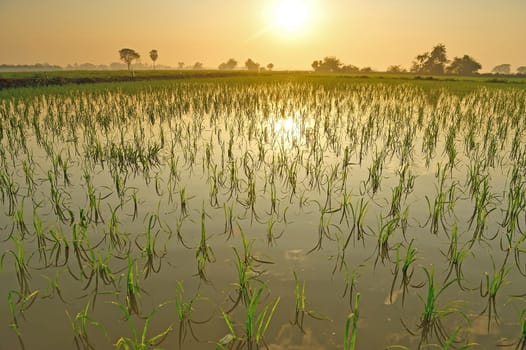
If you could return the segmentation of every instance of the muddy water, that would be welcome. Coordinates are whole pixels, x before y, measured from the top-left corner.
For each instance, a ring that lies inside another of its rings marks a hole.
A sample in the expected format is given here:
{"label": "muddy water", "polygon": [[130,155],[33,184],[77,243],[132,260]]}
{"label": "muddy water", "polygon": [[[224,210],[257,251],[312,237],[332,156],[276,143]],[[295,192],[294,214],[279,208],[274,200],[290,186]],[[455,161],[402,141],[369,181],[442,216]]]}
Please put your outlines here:
{"label": "muddy water", "polygon": [[[225,348],[246,348],[247,306],[240,297],[237,252],[243,260],[243,237],[249,246],[250,276],[246,293],[253,295],[262,288],[257,313],[279,301],[259,346],[274,349],[343,349],[346,319],[351,312],[359,311],[356,349],[378,349],[397,345],[411,348],[443,342],[458,329],[457,344],[477,343],[481,350],[518,341],[525,288],[524,263],[521,228],[525,226],[523,177],[515,178],[519,194],[518,227],[507,239],[506,215],[514,166],[525,168],[525,141],[512,152],[515,133],[524,141],[526,95],[522,92],[483,89],[461,98],[443,89],[437,102],[427,98],[427,92],[412,86],[354,85],[325,86],[321,83],[245,83],[229,86],[218,83],[183,83],[126,94],[117,91],[74,92],[70,95],[2,102],[2,125],[21,125],[4,131],[3,178],[15,183],[15,208],[10,213],[8,181],[3,182],[1,301],[0,349],[12,349],[24,344],[27,349],[52,348],[112,348],[125,336],[140,342],[146,316],[151,315],[146,334],[148,340],[169,329],[161,348],[214,349],[219,339],[238,338]],[[457,277],[436,299],[437,321],[427,337],[420,325],[429,286],[425,271],[433,272],[436,291]],[[137,273],[139,314],[125,318],[119,304],[126,310],[129,261]],[[458,230],[458,248],[466,252],[458,276],[447,257],[455,225]],[[400,181],[401,164],[415,177],[401,197],[398,211],[392,212],[393,194]],[[486,294],[486,272],[490,281],[500,269],[505,276],[493,302]],[[416,259],[408,268],[409,282],[403,285],[401,267],[409,246],[416,248]],[[435,232],[432,228],[431,209],[441,193],[445,196]],[[304,289],[305,307],[297,313],[294,272]],[[188,319],[179,320],[176,301],[193,302]],[[209,258],[200,271],[197,257],[204,234]],[[359,229],[355,226],[360,200],[367,205]],[[23,281],[15,256],[22,256],[17,247],[25,248]],[[474,164],[480,164],[479,187],[470,182]],[[409,157],[401,157],[405,135],[411,135]],[[394,226],[383,246],[378,243],[391,221]],[[59,249],[50,232],[62,232],[64,239]],[[231,334],[222,312],[229,313],[236,334]],[[483,229],[477,233],[477,214],[485,216]],[[447,136],[453,128],[452,148],[447,147]],[[374,171],[381,182],[373,191]],[[482,197],[484,180],[488,185],[488,197]],[[148,265],[148,236],[153,257]],[[357,311],[353,306],[357,293],[361,296]],[[89,188],[94,195],[96,206],[90,205]],[[451,163],[451,149],[458,155]],[[477,211],[477,200],[485,204]]]}

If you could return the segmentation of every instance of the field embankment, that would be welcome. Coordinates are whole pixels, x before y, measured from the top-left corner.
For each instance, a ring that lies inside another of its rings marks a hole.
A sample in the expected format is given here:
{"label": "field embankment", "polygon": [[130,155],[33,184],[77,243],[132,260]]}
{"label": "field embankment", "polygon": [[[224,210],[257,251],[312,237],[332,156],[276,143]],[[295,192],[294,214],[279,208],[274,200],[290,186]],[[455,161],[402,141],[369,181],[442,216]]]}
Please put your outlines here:
{"label": "field embankment", "polygon": [[526,78],[509,76],[497,77],[485,75],[468,77],[450,76],[425,76],[410,74],[371,73],[365,74],[361,73],[355,74],[323,73],[318,73],[302,71],[279,71],[271,72],[229,71],[207,70],[196,71],[182,70],[160,70],[158,71],[136,71],[133,76],[127,71],[60,71],[38,72],[0,72],[0,90],[11,88],[57,86],[72,84],[81,84],[148,81],[159,80],[174,80],[204,78],[249,77],[299,76],[322,77],[332,76],[340,78],[365,79],[374,79],[402,81],[434,81],[460,83],[480,83],[526,85]]}

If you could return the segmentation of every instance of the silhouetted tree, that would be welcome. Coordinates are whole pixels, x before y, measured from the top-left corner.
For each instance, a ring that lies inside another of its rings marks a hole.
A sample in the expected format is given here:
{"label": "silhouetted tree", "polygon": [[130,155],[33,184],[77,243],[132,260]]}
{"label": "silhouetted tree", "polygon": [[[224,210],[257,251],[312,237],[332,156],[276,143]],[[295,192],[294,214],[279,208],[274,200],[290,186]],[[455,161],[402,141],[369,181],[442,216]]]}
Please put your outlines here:
{"label": "silhouetted tree", "polygon": [[517,68],[517,73],[520,74],[526,75],[526,66],[521,66]]}
{"label": "silhouetted tree", "polygon": [[388,73],[403,73],[408,72],[402,66],[398,65],[392,65],[388,67],[387,70]]}
{"label": "silhouetted tree", "polygon": [[251,59],[249,58],[245,63],[245,67],[250,71],[258,71],[260,67],[260,64],[255,62]]}
{"label": "silhouetted tree", "polygon": [[221,63],[218,68],[221,70],[231,70],[235,69],[238,63],[235,59],[231,58],[225,63]]}
{"label": "silhouetted tree", "polygon": [[322,72],[336,72],[340,71],[343,65],[343,64],[340,60],[333,56],[329,56],[331,57],[326,57],[322,60],[324,61],[318,60],[313,62],[311,66],[315,71]]}
{"label": "silhouetted tree", "polygon": [[149,52],[149,55],[153,63],[153,68],[155,71],[155,63],[158,58],[158,51],[154,49]]}
{"label": "silhouetted tree", "polygon": [[184,67],[184,62],[178,62],[178,67],[179,69],[183,69]]}
{"label": "silhouetted tree", "polygon": [[347,73],[356,73],[360,71],[360,69],[358,67],[351,64],[347,65],[343,65],[345,66],[341,67],[341,71]]}
{"label": "silhouetted tree", "polygon": [[267,69],[271,71],[274,67],[274,64],[273,63],[269,63],[267,66]]}
{"label": "silhouetted tree", "polygon": [[510,74],[511,72],[511,65],[509,64],[501,64],[496,66],[492,69],[492,73],[499,74]]}
{"label": "silhouetted tree", "polygon": [[468,55],[465,55],[461,58],[455,57],[449,66],[447,67],[446,72],[450,74],[463,75],[473,75],[477,73],[483,67],[477,61]]}
{"label": "silhouetted tree", "polygon": [[445,70],[445,66],[448,61],[446,53],[446,48],[444,44],[438,44],[433,48],[431,52],[427,52],[423,54],[416,56],[416,58],[411,69],[412,72],[420,73],[424,74],[439,75],[444,74]]}
{"label": "silhouetted tree", "polygon": [[196,62],[193,66],[194,71],[195,70],[198,70],[203,68],[203,63],[200,62]]}
{"label": "silhouetted tree", "polygon": [[119,50],[120,59],[127,64],[128,68],[128,70],[130,70],[132,61],[140,58],[140,56],[137,52],[132,49],[126,48],[122,48],[124,49]]}
{"label": "silhouetted tree", "polygon": [[372,68],[370,67],[364,67],[360,69],[360,72],[365,73],[369,73],[373,72]]}

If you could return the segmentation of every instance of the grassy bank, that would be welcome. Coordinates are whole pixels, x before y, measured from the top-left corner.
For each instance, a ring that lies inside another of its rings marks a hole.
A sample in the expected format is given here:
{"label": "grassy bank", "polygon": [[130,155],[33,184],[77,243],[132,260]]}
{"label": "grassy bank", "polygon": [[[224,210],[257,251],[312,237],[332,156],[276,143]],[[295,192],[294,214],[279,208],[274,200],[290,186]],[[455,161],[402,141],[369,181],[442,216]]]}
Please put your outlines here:
{"label": "grassy bank", "polygon": [[109,83],[120,82],[135,82],[161,80],[170,80],[216,78],[238,77],[249,78],[255,77],[274,78],[305,78],[318,79],[322,78],[351,79],[359,81],[365,79],[369,80],[393,81],[449,82],[453,84],[495,84],[500,85],[504,84],[526,86],[526,78],[519,77],[472,76],[468,77],[448,76],[423,76],[412,74],[371,73],[367,74],[358,73],[352,74],[301,72],[284,71],[272,72],[229,71],[207,70],[197,71],[193,70],[152,70],[148,71],[136,71],[133,76],[127,71],[64,71],[42,72],[8,72],[0,73],[0,90],[12,88],[54,86],[74,84]]}

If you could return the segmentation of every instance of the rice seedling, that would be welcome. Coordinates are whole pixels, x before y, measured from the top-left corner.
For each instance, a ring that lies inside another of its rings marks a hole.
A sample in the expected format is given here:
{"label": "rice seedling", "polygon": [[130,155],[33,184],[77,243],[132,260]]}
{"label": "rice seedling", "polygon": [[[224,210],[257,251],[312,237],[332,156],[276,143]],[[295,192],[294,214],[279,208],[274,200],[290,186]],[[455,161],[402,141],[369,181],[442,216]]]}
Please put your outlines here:
{"label": "rice seedling", "polygon": [[[49,230],[49,234],[46,238],[54,245],[48,250],[49,260],[51,261],[50,265],[57,267],[61,267],[65,266],[68,262],[69,258],[69,244],[67,240],[62,231]],[[62,256],[64,254],[63,263],[59,262]],[[45,266],[48,267],[48,265]]]}
{"label": "rice seedling", "polygon": [[182,188],[179,193],[180,197],[180,207],[181,215],[186,216],[188,215],[188,199],[186,193],[186,189],[184,188]]}
{"label": "rice seedling", "polygon": [[233,204],[227,207],[226,203],[223,205],[225,220],[224,234],[227,235],[227,239],[231,238],[234,232],[234,228],[233,224],[234,220],[233,208]]}
{"label": "rice seedling", "polygon": [[[454,283],[457,281],[451,280],[447,282],[440,287],[436,287],[434,279],[434,268],[432,268],[430,272],[427,268],[424,268],[427,281],[427,295],[425,299],[420,297],[424,305],[424,310],[421,315],[417,329],[420,333],[420,341],[418,347],[419,348],[428,343],[434,336],[442,345],[449,338],[447,330],[444,325],[443,320],[447,317],[461,312],[455,304],[450,304],[449,306],[442,308],[439,306],[438,299],[443,292]],[[408,332],[416,337],[419,334],[407,328],[402,320],[402,323]]]}
{"label": "rice seedling", "polygon": [[140,313],[140,301],[142,296],[141,291],[139,284],[138,264],[135,258],[133,261],[129,255],[127,261],[126,286],[126,303],[129,313],[139,315]]}
{"label": "rice seedling", "polygon": [[203,203],[202,207],[201,216],[201,237],[200,242],[196,250],[197,270],[198,275],[203,281],[207,281],[205,270],[206,264],[215,261],[215,256],[213,251],[211,247],[207,241],[206,220],[207,215]]}
{"label": "rice seedling", "polygon": [[[469,229],[471,229],[474,222],[475,222],[475,227],[473,231],[472,244],[476,241],[479,241],[485,238],[492,240],[496,237],[498,233],[493,236],[487,237],[483,236],[486,230],[487,223],[487,219],[490,213],[494,211],[496,208],[492,202],[496,199],[495,195],[490,193],[489,179],[486,177],[482,183],[482,187],[479,192],[475,193],[475,205],[473,213],[469,220]],[[492,208],[489,206],[493,206]]]}
{"label": "rice seedling", "polygon": [[[344,349],[355,348],[358,317],[357,287],[391,296],[379,306],[376,298],[363,299],[359,308],[378,311],[369,315],[362,342],[369,345],[369,324],[382,324],[382,316],[420,318],[408,347],[469,348],[462,338],[469,331],[452,316],[465,316],[460,310],[460,301],[465,301],[471,318],[482,309],[491,322],[500,321],[488,334],[469,333],[473,340],[490,345],[512,332],[516,315],[502,306],[503,286],[516,290],[525,274],[524,168],[526,164],[524,88],[519,83],[507,86],[470,81],[426,81],[396,77],[347,77],[282,73],[232,77],[187,79],[0,91],[0,241],[0,272],[18,321],[6,320],[15,331],[3,339],[3,346],[17,348],[17,335],[24,331],[24,340],[37,339],[42,316],[34,317],[35,328],[23,328],[18,310],[41,297],[58,302],[48,317],[62,312],[59,300],[67,299],[68,308],[83,309],[80,299],[89,295],[88,310],[71,319],[78,347],[101,346],[92,334],[91,309],[98,313],[104,305],[94,299],[102,294],[110,302],[120,302],[132,332],[125,335],[112,326],[109,337],[117,348],[153,348],[171,333],[155,327],[140,314],[165,291],[155,288],[166,283],[176,286],[173,314],[155,313],[159,323],[179,322],[178,339],[168,340],[165,347],[199,348],[203,343],[192,341],[197,301],[227,299],[226,312],[212,302],[210,313],[222,311],[222,319],[210,319],[210,329],[226,325],[228,334],[215,344],[218,349],[264,348],[273,322],[281,330],[268,347],[298,347],[301,338],[285,336],[291,321],[276,311],[278,306],[295,311],[297,324],[327,349],[336,346],[332,337],[319,336],[333,331],[329,322],[310,328],[302,319],[311,312],[307,298],[318,298],[315,282],[340,275],[343,291],[341,298],[325,287],[327,318],[347,303],[352,313],[345,324]],[[214,265],[213,281],[194,295],[184,294],[193,263],[198,277],[212,280],[210,262],[224,261],[225,241],[233,243],[234,281],[228,284],[224,265]],[[267,290],[280,291],[284,265],[309,272],[302,282],[295,273],[295,299],[266,298]],[[515,258],[515,264],[487,273],[469,255],[494,254],[499,250]],[[424,312],[408,306],[411,288],[424,287],[427,282],[427,295],[421,295]],[[465,277],[482,274],[480,310]],[[416,262],[443,271],[440,277],[427,268],[425,283],[415,283]],[[388,347],[392,339],[382,326],[375,334],[376,347]],[[453,283],[459,303],[440,304]],[[368,270],[371,256],[390,268]],[[60,347],[67,347],[69,339],[54,337],[60,329],[49,331]],[[375,218],[379,218],[373,242],[366,239],[372,235]],[[400,294],[402,308],[390,306]],[[197,211],[191,204],[194,198],[203,204]],[[224,233],[225,240],[214,240],[215,232]],[[307,255],[300,252],[311,249],[320,253]],[[271,256],[275,266],[259,257]],[[240,228],[253,232],[250,240]],[[426,189],[430,177],[436,186]],[[31,289],[42,286],[38,295]],[[521,336],[517,346],[524,347]]]}
{"label": "rice seedling", "polygon": [[0,259],[0,268],[3,267],[4,259],[8,254],[13,258],[14,268],[16,272],[16,276],[20,295],[25,296],[30,295],[31,293],[30,285],[31,275],[29,271],[29,264],[32,258],[34,253],[26,257],[26,251],[24,241],[20,239],[15,238],[11,238],[11,241],[15,244],[16,250],[10,250],[3,253]]}
{"label": "rice seedling", "polygon": [[85,307],[76,314],[73,318],[66,309],[66,314],[70,322],[72,328],[74,341],[77,349],[90,350],[96,349],[95,347],[91,342],[88,335],[88,327],[93,326],[98,328],[102,330],[107,337],[106,331],[100,322],[94,320],[90,317],[88,312],[90,308],[90,302],[88,302]]}
{"label": "rice seedling", "polygon": [[7,167],[5,167],[0,174],[0,192],[2,200],[2,204],[7,202],[7,212],[10,216],[14,214],[17,205],[18,199],[18,193],[20,188],[17,184],[12,177],[12,175],[7,172]]}
{"label": "rice seedling", "polygon": [[159,220],[157,214],[152,214],[149,218],[145,238],[144,246],[141,247],[138,241],[136,240],[136,245],[142,253],[142,255],[146,260],[144,267],[145,278],[148,278],[152,272],[157,273],[160,271],[161,267],[162,259],[166,253],[162,252],[158,252],[156,247],[157,243],[157,239],[159,234],[159,229],[154,234],[152,231],[156,226]]}
{"label": "rice seedling", "polygon": [[295,285],[295,319],[291,324],[298,327],[301,332],[305,334],[304,325],[304,319],[305,315],[317,320],[329,320],[328,317],[314,310],[310,309],[306,309],[305,302],[306,299],[305,294],[305,281],[300,285],[296,272],[294,271],[293,273]]}
{"label": "rice seedling", "polygon": [[318,225],[318,237],[317,241],[315,245],[308,253],[309,254],[317,250],[321,250],[322,248],[323,239],[326,238],[332,241],[336,240],[331,233],[331,228],[341,231],[339,227],[332,223],[332,214],[333,214],[339,211],[339,209],[331,209],[321,208],[320,218]]}
{"label": "rice seedling", "polygon": [[268,329],[271,320],[280,301],[280,297],[277,298],[269,310],[269,305],[265,306],[263,310],[257,315],[257,308],[260,298],[263,291],[263,287],[260,287],[252,296],[247,308],[246,323],[246,335],[248,347],[249,349],[253,347],[251,344],[256,344],[256,347],[259,343],[264,342],[264,337]]}
{"label": "rice seedling", "polygon": [[50,186],[50,201],[54,210],[55,215],[58,217],[63,224],[69,224],[73,223],[74,219],[73,213],[66,202],[66,198],[70,199],[70,196],[60,188],[58,187],[57,180],[56,176],[50,170],[48,173],[48,179]]}
{"label": "rice seedling", "polygon": [[339,224],[340,223],[341,225],[344,219],[348,227],[350,226],[349,222],[350,208],[352,208],[351,197],[352,195],[350,191],[347,191],[343,190],[342,194],[342,198],[340,206],[340,210],[342,213]]}
{"label": "rice seedling", "polygon": [[359,311],[359,307],[360,293],[357,292],[354,305],[353,312],[348,315],[346,321],[344,337],[344,342],[343,346],[344,350],[354,350],[356,346],[357,335],[358,329]]}
{"label": "rice seedling", "polygon": [[[20,329],[19,321],[17,316],[22,316],[24,319],[24,312],[30,308],[35,302],[39,292],[38,290],[26,295],[21,294],[20,292],[11,290],[7,294],[7,299],[11,316],[12,322],[9,326],[15,333],[20,347],[24,350],[25,346],[22,337],[23,335]],[[17,296],[19,298],[16,302],[13,300],[13,296]]]}
{"label": "rice seedling", "polygon": [[[175,234],[178,241],[181,245],[187,249],[192,249],[185,241],[183,235],[183,225],[188,216],[184,216],[180,215],[182,216],[176,216],[174,220],[175,220]],[[174,233],[174,231],[170,226],[169,224],[165,223],[161,225],[163,229],[167,234],[168,232],[168,237],[167,241],[170,241]]]}
{"label": "rice seedling", "polygon": [[92,181],[92,176],[89,174],[87,169],[84,169],[84,178],[86,186],[87,195],[89,207],[89,219],[97,224],[100,222],[104,222],[104,218],[102,214],[100,205],[102,200],[104,200],[109,197],[111,193],[103,197],[100,193],[97,197],[95,188]]}
{"label": "rice seedling", "polygon": [[260,307],[261,297],[264,290],[263,285],[250,295],[246,308],[246,313],[243,334],[243,336],[237,336],[234,323],[227,312],[223,312],[222,314],[230,333],[216,343],[216,348],[223,349],[239,349],[243,348],[250,349],[259,349],[260,344],[265,345],[268,349],[268,345],[265,342],[265,335],[275,312],[280,301],[280,297],[277,297],[273,303],[264,306],[262,310],[258,312],[258,307]]}
{"label": "rice seedling", "polygon": [[348,294],[349,306],[351,308],[351,312],[353,309],[353,297],[357,288],[357,285],[358,275],[355,271],[351,272],[350,272],[348,267],[346,263],[344,261],[343,265],[345,268],[345,286],[344,291],[341,298],[345,298]]}
{"label": "rice seedling", "polygon": [[36,186],[37,186],[36,182],[34,178],[35,168],[34,163],[33,156],[30,152],[28,155],[28,159],[22,161],[22,168],[24,173],[26,185],[27,185],[27,196],[31,196],[34,191]]}
{"label": "rice seedling", "polygon": [[376,154],[374,159],[373,159],[371,167],[369,167],[369,176],[366,185],[369,189],[373,196],[380,188],[383,168],[386,156],[386,153],[383,149],[379,154],[376,149]]}
{"label": "rice seedling", "polygon": [[447,229],[446,215],[449,214],[456,201],[455,191],[456,189],[456,185],[455,181],[451,184],[450,188],[446,190],[445,183],[447,174],[443,168],[439,165],[437,169],[436,176],[438,178],[439,184],[436,188],[437,193],[432,205],[428,196],[425,197],[428,205],[429,213],[430,213],[428,219],[424,225],[430,224],[430,230],[432,234],[437,235],[440,227],[441,226],[446,233]]}
{"label": "rice seedling", "polygon": [[458,228],[456,221],[453,225],[451,235],[450,241],[447,253],[441,253],[446,257],[448,265],[447,273],[444,282],[448,280],[451,276],[454,271],[455,275],[455,279],[457,280],[458,284],[461,289],[466,289],[462,284],[464,278],[462,270],[462,266],[466,257],[473,254],[466,244],[460,246],[458,239],[459,239]]}
{"label": "rice seedling", "polygon": [[130,349],[143,350],[156,349],[162,344],[173,329],[173,325],[168,326],[166,329],[152,336],[148,336],[148,333],[151,321],[157,310],[165,306],[164,304],[154,307],[145,319],[142,329],[141,331],[132,319],[132,315],[128,311],[127,307],[115,302],[113,304],[117,306],[123,315],[125,320],[128,324],[132,334],[132,337],[119,337],[114,345],[118,349]]}
{"label": "rice seedling", "polygon": [[389,255],[390,247],[389,240],[399,226],[400,221],[399,217],[389,219],[384,225],[382,216],[380,216],[379,223],[379,228],[376,253],[377,254],[374,265],[375,267],[379,260],[384,264],[386,259],[388,260],[390,259]]}
{"label": "rice seedling", "polygon": [[279,238],[283,236],[284,232],[283,229],[280,233],[275,232],[275,228],[276,222],[274,218],[270,217],[267,224],[266,231],[267,244],[270,246],[274,245]]}
{"label": "rice seedling", "polygon": [[425,284],[411,285],[411,280],[414,273],[414,264],[417,259],[416,255],[417,253],[417,249],[413,247],[414,239],[412,239],[407,247],[405,257],[404,255],[403,261],[400,255],[400,251],[401,245],[396,248],[396,252],[395,269],[393,275],[394,275],[389,297],[389,303],[392,304],[393,302],[393,296],[395,285],[399,275],[400,271],[402,272],[399,287],[402,291],[402,306],[404,306],[406,294],[407,294],[409,286],[413,286],[415,288],[421,288]]}
{"label": "rice seedling", "polygon": [[220,339],[216,344],[216,350],[237,349],[241,349],[244,345],[242,338],[238,337],[236,334],[233,322],[230,317],[228,313],[222,311],[222,315],[225,322],[229,331],[230,332]]}
{"label": "rice seedling", "polygon": [[516,345],[516,349],[524,350],[526,347],[526,309],[521,312],[520,319],[520,334]]}
{"label": "rice seedling", "polygon": [[65,304],[67,304],[62,294],[59,281],[59,271],[57,271],[53,279],[50,278],[44,275],[42,275],[48,282],[48,286],[46,290],[46,294],[42,296],[42,299],[48,299],[46,298],[52,299],[57,295],[60,300]]}
{"label": "rice seedling", "polygon": [[[71,244],[73,248],[73,252],[77,262],[77,266],[80,273],[80,277],[75,276],[75,275],[68,265],[68,270],[73,277],[78,280],[82,277],[87,279],[88,277],[85,271],[85,264],[89,263],[91,258],[89,254],[92,250],[91,244],[87,235],[88,228],[86,223],[81,221],[81,222],[73,224],[72,231],[72,235]],[[57,243],[60,244],[60,241]]]}
{"label": "rice seedling", "polygon": [[13,226],[11,232],[9,236],[13,236],[15,227],[17,228],[17,231],[21,240],[24,240],[25,236],[30,234],[30,233],[26,224],[25,225],[24,205],[24,201],[22,200],[21,206],[16,211],[13,217],[13,222],[14,220]]}
{"label": "rice seedling", "polygon": [[[496,269],[494,260],[492,259],[493,267],[494,271],[492,277],[486,272],[483,273],[485,278],[480,285],[480,294],[483,298],[487,298],[487,304],[483,311],[480,313],[481,315],[488,312],[488,324],[487,329],[489,334],[490,331],[491,323],[493,316],[498,325],[499,320],[496,303],[496,298],[499,291],[507,282],[507,278],[511,269],[507,267],[507,262],[510,252],[508,251],[502,265],[499,269]],[[483,287],[483,281],[484,285],[484,290]]]}
{"label": "rice seedling", "polygon": [[462,341],[458,340],[460,331],[461,331],[461,327],[457,327],[455,331],[449,336],[443,344],[430,344],[426,347],[431,348],[435,348],[439,349],[444,350],[454,349],[465,350],[470,348],[479,346],[481,344],[471,342],[460,346],[457,344]]}
{"label": "rice seedling", "polygon": [[128,240],[119,230],[119,226],[120,222],[116,212],[121,208],[121,205],[117,205],[113,210],[110,205],[108,208],[111,215],[108,224],[108,230],[104,238],[109,244],[110,249],[118,252],[124,255],[129,252],[124,249],[127,247]]}
{"label": "rice seedling", "polygon": [[91,292],[92,296],[92,304],[93,308],[95,307],[97,295],[99,294],[99,282],[102,282],[104,286],[112,285],[116,290],[117,288],[115,282],[116,278],[109,265],[111,255],[108,253],[103,257],[99,251],[97,255],[93,250],[90,253],[90,257],[87,263],[84,271],[89,270],[89,275],[84,276],[86,280],[83,290],[88,290],[94,281],[93,291]]}
{"label": "rice seedling", "polygon": [[201,299],[199,292],[195,294],[188,300],[185,299],[184,293],[183,282],[177,281],[175,296],[175,303],[177,314],[179,321],[179,348],[181,348],[183,343],[189,331],[194,340],[199,341],[197,337],[194,332],[193,327],[194,324],[203,324],[211,320],[197,321],[192,318],[192,313],[194,310],[193,304],[197,301]]}
{"label": "rice seedling", "polygon": [[503,220],[500,224],[501,226],[506,228],[506,230],[508,241],[512,240],[516,233],[522,236],[524,232],[520,224],[520,213],[523,212],[526,207],[526,193],[524,190],[524,180],[522,179],[521,170],[515,165],[512,170],[510,182],[508,188],[507,201],[507,205]]}

